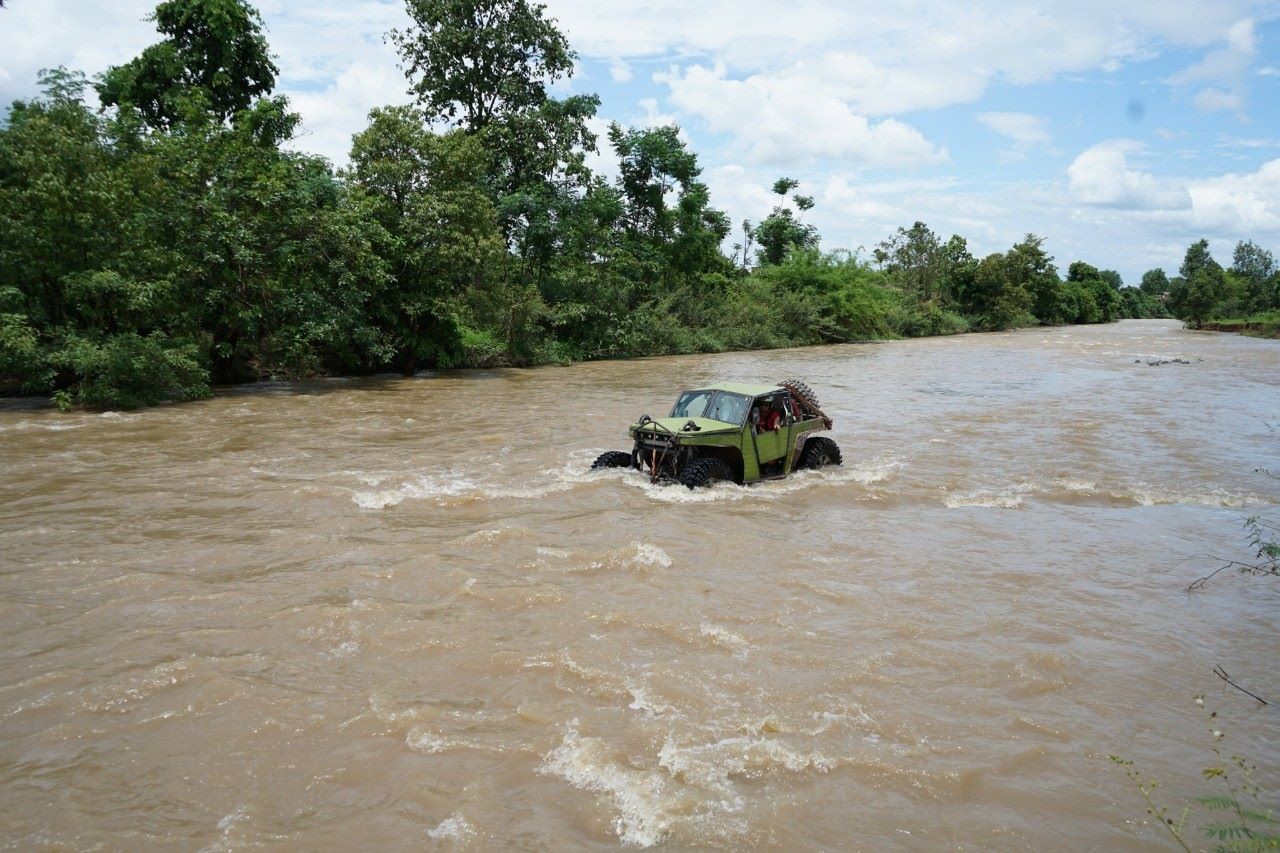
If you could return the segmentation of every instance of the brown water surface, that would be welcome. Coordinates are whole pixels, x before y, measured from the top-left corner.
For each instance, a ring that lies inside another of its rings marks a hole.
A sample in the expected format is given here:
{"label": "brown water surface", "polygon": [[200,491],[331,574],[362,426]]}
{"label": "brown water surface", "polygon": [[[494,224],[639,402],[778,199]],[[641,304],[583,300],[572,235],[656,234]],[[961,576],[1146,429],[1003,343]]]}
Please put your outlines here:
{"label": "brown water surface", "polygon": [[[1163,843],[1109,752],[1131,756],[1172,804],[1208,790],[1198,771],[1212,758],[1198,691],[1222,711],[1230,747],[1251,756],[1275,791],[1280,720],[1211,675],[1216,663],[1239,679],[1280,694],[1280,584],[1227,574],[1196,595],[1183,587],[1215,565],[1192,554],[1246,555],[1240,520],[1280,504],[1280,482],[1254,470],[1278,462],[1280,343],[1182,330],[1167,321],[795,350],[236,389],[205,402],[130,413],[0,412],[0,844],[17,848],[212,849],[243,847],[402,849],[426,846],[544,849],[645,845],[814,849],[1144,849]],[[585,471],[598,452],[627,446],[624,426],[641,413],[665,414],[678,388],[722,380],[761,381],[804,377],[833,416],[846,465],[754,487],[656,488],[636,473]]]}

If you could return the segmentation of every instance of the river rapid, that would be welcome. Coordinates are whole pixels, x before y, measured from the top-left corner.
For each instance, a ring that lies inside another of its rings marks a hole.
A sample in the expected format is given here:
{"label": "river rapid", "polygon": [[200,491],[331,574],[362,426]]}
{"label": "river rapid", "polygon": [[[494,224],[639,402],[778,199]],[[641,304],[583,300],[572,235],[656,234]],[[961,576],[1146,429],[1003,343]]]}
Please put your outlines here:
{"label": "river rapid", "polygon": [[[230,389],[207,401],[129,413],[59,412],[10,404],[0,416],[0,843],[21,849],[314,849],[694,847],[816,849],[1160,849],[1138,793],[1107,753],[1131,757],[1171,806],[1213,790],[1198,772],[1213,761],[1205,710],[1218,708],[1227,746],[1254,759],[1263,787],[1280,788],[1280,717],[1215,678],[1213,665],[1280,700],[1280,583],[1225,572],[1196,594],[1184,588],[1218,564],[1196,554],[1248,557],[1242,518],[1278,512],[1280,482],[1255,469],[1280,462],[1280,342],[1182,330],[1176,322],[1130,323],[779,351],[646,359],[528,370],[456,372],[412,379],[333,380]],[[756,486],[654,487],[638,472],[586,472],[600,451],[628,448],[625,426],[641,414],[664,415],[679,389],[722,380],[769,381],[793,377],[812,384],[834,422],[845,465]]]}

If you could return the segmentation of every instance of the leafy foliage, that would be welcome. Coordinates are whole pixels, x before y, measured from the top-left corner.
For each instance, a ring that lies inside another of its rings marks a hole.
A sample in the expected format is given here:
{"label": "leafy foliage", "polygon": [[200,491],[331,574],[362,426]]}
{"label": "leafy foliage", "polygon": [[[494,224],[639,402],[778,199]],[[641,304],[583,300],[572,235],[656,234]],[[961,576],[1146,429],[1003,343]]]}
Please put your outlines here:
{"label": "leafy foliage", "polygon": [[[822,251],[816,227],[804,221],[815,202],[792,177],[775,181],[775,209],[756,226],[743,221],[741,242],[725,256],[731,223],[713,204],[697,158],[675,127],[610,127],[604,141],[591,130],[600,99],[590,93],[554,98],[550,86],[570,73],[576,56],[544,6],[524,0],[406,0],[411,24],[393,35],[417,103],[376,109],[352,143],[349,168],[336,173],[325,160],[289,150],[300,119],[273,89],[277,73],[257,11],[242,0],[162,0],[152,16],[160,38],[133,60],[105,71],[94,84],[103,110],[87,106],[85,75],[62,68],[41,72],[42,96],[10,105],[0,138],[0,393],[47,394],[63,405],[133,406],[205,396],[214,384],[267,378],[476,365],[522,365],[596,358],[743,349],[1155,316],[1171,311],[1198,324],[1219,316],[1280,308],[1275,258],[1254,243],[1240,243],[1229,271],[1214,262],[1204,240],[1190,248],[1178,278],[1153,270],[1131,289],[1113,272],[1074,262],[1063,280],[1036,234],[979,261],[958,234],[944,240],[921,221],[897,230],[866,261],[854,253]],[[587,166],[601,142],[617,157],[620,175],[610,182]]]}
{"label": "leafy foliage", "polygon": [[[1264,807],[1264,791],[1254,780],[1255,764],[1241,755],[1224,754],[1222,747],[1226,734],[1216,711],[1207,711],[1207,717],[1213,763],[1200,772],[1204,781],[1220,785],[1223,792],[1196,797],[1196,802],[1210,814],[1204,817],[1199,830],[1214,844],[1213,849],[1222,853],[1248,852],[1280,849],[1280,822],[1272,812]],[[1121,767],[1137,788],[1147,807],[1146,812],[1178,846],[1189,853],[1192,849],[1188,824],[1194,813],[1188,805],[1175,818],[1168,807],[1157,802],[1155,793],[1159,787],[1158,781],[1143,777],[1131,759],[1112,754],[1110,760]],[[1204,707],[1204,696],[1196,696],[1194,701],[1199,707]]]}

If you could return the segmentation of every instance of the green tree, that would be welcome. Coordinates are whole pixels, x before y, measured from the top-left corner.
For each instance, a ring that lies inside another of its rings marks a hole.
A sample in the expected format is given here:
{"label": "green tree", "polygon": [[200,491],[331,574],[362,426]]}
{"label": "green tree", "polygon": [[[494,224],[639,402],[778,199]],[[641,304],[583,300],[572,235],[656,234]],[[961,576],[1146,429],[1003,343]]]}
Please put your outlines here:
{"label": "green tree", "polygon": [[1020,243],[1014,245],[1006,255],[1005,273],[1012,284],[1021,288],[1029,294],[1031,302],[1030,309],[1040,323],[1052,325],[1067,321],[1063,287],[1052,258],[1043,249],[1044,238],[1028,233]]}
{"label": "green tree", "polygon": [[1179,270],[1179,276],[1189,281],[1199,270],[1220,270],[1221,266],[1213,259],[1207,239],[1202,239],[1189,246]]}
{"label": "green tree", "polygon": [[1209,318],[1223,298],[1224,292],[1224,279],[1221,269],[1215,270],[1205,267],[1194,270],[1187,283],[1185,295],[1182,300],[1181,307],[1182,311],[1181,316],[1196,328],[1201,328],[1205,320]]}
{"label": "green tree", "polygon": [[1069,265],[1067,279],[1068,285],[1074,285],[1075,298],[1080,310],[1076,322],[1088,323],[1099,322],[1111,322],[1119,318],[1123,312],[1123,301],[1118,291],[1116,284],[1120,279],[1118,274],[1111,271],[1101,271],[1084,261],[1076,261]]}
{"label": "green tree", "polygon": [[976,324],[980,329],[997,330],[1010,328],[1020,323],[1031,307],[1032,302],[1031,295],[1020,280],[1021,274],[1017,269],[1010,271],[1010,255],[992,254],[981,260],[974,272],[973,280],[968,293],[968,306],[976,316]]}
{"label": "green tree", "polygon": [[571,72],[575,56],[563,34],[545,14],[545,6],[525,0],[405,0],[413,26],[390,34],[400,53],[412,83],[411,89],[429,120],[444,119],[476,132],[497,120],[541,107],[547,101],[546,86]]}
{"label": "green tree", "polygon": [[732,266],[718,248],[731,229],[728,217],[710,206],[707,186],[698,180],[701,173],[696,157],[679,138],[679,129],[673,126],[625,130],[615,122],[609,129],[609,138],[619,159],[620,176],[618,182],[624,209],[622,222],[629,237],[629,245],[640,281],[660,281],[669,287],[704,273],[729,273]]}
{"label": "green tree", "polygon": [[799,215],[783,203],[789,192],[799,186],[799,182],[789,178],[780,178],[773,184],[773,192],[780,197],[780,202],[772,211],[752,232],[753,241],[758,244],[757,259],[760,264],[779,264],[792,249],[806,249],[816,247],[818,242],[817,228],[802,221],[803,215],[814,207],[813,197],[797,195],[793,199]]}
{"label": "green tree", "polygon": [[189,111],[208,112],[224,122],[273,89],[278,70],[270,56],[258,12],[242,0],[164,0],[150,18],[166,39],[145,49],[140,56],[126,64],[108,69],[96,87],[103,106],[133,107],[149,126],[164,129],[183,119]]}
{"label": "green tree", "polygon": [[1233,263],[1230,271],[1242,284],[1242,308],[1245,313],[1252,313],[1266,310],[1271,307],[1271,286],[1278,272],[1277,264],[1272,253],[1262,248],[1252,241],[1240,241],[1235,248],[1233,255]]}
{"label": "green tree", "polygon": [[944,247],[937,235],[922,222],[917,221],[910,228],[899,227],[894,235],[877,245],[873,256],[893,281],[907,294],[921,303],[926,303],[945,296],[940,289],[945,280],[945,258]]}
{"label": "green tree", "polygon": [[1176,316],[1191,323],[1196,328],[1200,328],[1213,313],[1226,294],[1225,270],[1212,258],[1207,240],[1202,239],[1189,246],[1180,269],[1179,280],[1174,282],[1170,303]]}
{"label": "green tree", "polygon": [[1144,273],[1139,286],[1142,292],[1157,297],[1169,291],[1170,287],[1170,282],[1164,270],[1159,268],[1154,268]]}
{"label": "green tree", "polygon": [[[486,347],[483,318],[477,316],[477,309],[494,309],[494,304],[481,305],[503,254],[495,211],[484,186],[485,153],[477,141],[460,132],[438,135],[429,132],[418,109],[404,106],[372,110],[369,127],[353,138],[350,177],[365,199],[369,213],[383,230],[378,252],[388,263],[390,280],[374,308],[401,370],[411,374],[422,364],[458,363],[466,345]],[[494,338],[488,345],[502,347]]]}

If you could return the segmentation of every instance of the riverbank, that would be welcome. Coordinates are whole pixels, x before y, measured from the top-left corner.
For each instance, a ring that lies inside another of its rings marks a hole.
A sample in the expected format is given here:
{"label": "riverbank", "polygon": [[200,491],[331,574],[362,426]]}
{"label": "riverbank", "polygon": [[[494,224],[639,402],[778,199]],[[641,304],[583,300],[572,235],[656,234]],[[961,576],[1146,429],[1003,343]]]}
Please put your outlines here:
{"label": "riverbank", "polygon": [[343,373],[320,373],[298,376],[267,376],[255,381],[208,384],[203,394],[159,400],[132,406],[119,399],[98,403],[78,402],[70,395],[56,393],[52,395],[0,396],[0,411],[30,411],[53,408],[66,412],[77,411],[91,413],[134,410],[159,405],[163,406],[193,402],[232,393],[279,388],[327,387],[328,383],[419,378],[446,375],[463,371],[483,372],[512,370],[529,371],[569,367],[578,364],[622,362],[683,356],[751,354],[850,345],[883,345],[906,340],[997,334],[1029,329],[1062,330],[1092,325],[1108,325],[1134,318],[1119,318],[1107,324],[1040,325],[1028,322],[999,329],[975,329],[964,323],[957,327],[945,325],[935,331],[904,334],[891,329],[880,337],[862,337],[843,340],[822,339],[815,334],[797,339],[784,339],[757,346],[712,346],[700,349],[680,348],[647,353],[599,355],[529,363],[489,362],[462,363],[445,367],[430,367],[408,374],[386,370]]}
{"label": "riverbank", "polygon": [[1238,333],[1248,336],[1271,339],[1280,339],[1280,311],[1273,311],[1238,319],[1222,319],[1210,321],[1202,325],[1201,330]]}

